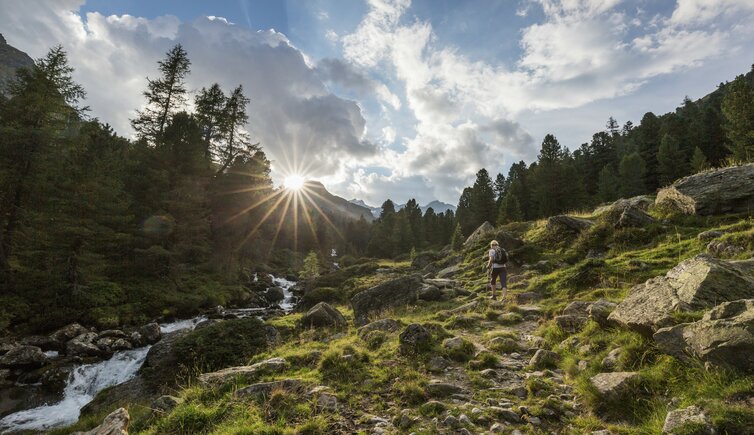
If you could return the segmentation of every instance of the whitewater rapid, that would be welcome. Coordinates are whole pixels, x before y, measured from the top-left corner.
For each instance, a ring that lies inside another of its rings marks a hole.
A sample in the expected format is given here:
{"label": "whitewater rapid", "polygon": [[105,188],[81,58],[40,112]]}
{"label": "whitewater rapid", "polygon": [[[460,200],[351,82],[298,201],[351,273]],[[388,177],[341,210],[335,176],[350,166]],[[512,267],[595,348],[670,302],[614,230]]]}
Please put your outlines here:
{"label": "whitewater rapid", "polygon": [[[60,402],[17,412],[0,419],[0,432],[4,434],[23,431],[44,431],[73,424],[79,419],[81,409],[92,400],[103,389],[120,384],[134,378],[144,362],[151,346],[139,348],[115,353],[110,359],[90,364],[84,364],[74,367],[70,374]],[[161,332],[165,334],[186,329],[192,329],[207,317],[200,316],[190,319],[186,319],[160,325]],[[293,309],[294,303],[290,288],[296,283],[282,278],[273,278],[274,284],[282,288],[285,296],[284,300],[280,305],[285,312],[289,312]],[[260,309],[232,310],[240,314],[249,310],[249,314],[258,313]]]}

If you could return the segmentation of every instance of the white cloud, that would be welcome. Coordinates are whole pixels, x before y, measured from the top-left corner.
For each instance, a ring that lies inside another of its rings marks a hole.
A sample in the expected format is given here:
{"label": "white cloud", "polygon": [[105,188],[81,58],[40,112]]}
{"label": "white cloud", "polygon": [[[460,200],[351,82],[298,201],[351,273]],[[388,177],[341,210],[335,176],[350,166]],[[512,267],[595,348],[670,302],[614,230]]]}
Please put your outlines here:
{"label": "white cloud", "polygon": [[751,15],[754,11],[754,3],[750,0],[678,0],[677,6],[674,11],[671,17],[671,23],[680,25],[701,24],[708,22],[722,15],[729,18],[737,14]]}

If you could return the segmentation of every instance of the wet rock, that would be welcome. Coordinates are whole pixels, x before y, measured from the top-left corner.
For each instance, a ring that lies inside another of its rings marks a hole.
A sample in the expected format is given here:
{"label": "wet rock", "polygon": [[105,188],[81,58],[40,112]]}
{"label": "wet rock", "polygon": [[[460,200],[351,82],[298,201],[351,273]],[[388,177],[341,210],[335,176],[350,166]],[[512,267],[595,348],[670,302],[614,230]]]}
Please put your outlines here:
{"label": "wet rock", "polygon": [[559,215],[548,218],[546,229],[549,231],[563,231],[567,232],[578,233],[591,227],[594,223],[593,221],[586,219],[579,218],[563,215]]}
{"label": "wet rock", "polygon": [[431,346],[432,337],[429,331],[421,325],[417,324],[409,324],[399,336],[399,340],[400,352],[404,354],[413,354],[425,351]]}
{"label": "wet rock", "polygon": [[57,330],[50,335],[50,337],[59,342],[64,343],[82,334],[89,332],[89,330],[81,325],[77,323],[73,323]]}
{"label": "wet rock", "polygon": [[556,353],[548,350],[542,349],[538,349],[532,357],[529,363],[530,366],[537,369],[538,369],[556,366],[561,357]]}
{"label": "wet rock", "polygon": [[151,405],[152,410],[161,413],[168,413],[183,401],[179,398],[174,396],[168,395],[163,395],[154,400]]}
{"label": "wet rock", "polygon": [[730,213],[748,212],[754,209],[754,163],[740,166],[730,167],[708,171],[685,177],[675,181],[672,185],[662,189],[657,193],[656,205],[663,208],[675,210],[681,213],[703,215],[710,215]]}
{"label": "wet rock", "polygon": [[142,337],[145,342],[149,344],[153,344],[159,341],[162,337],[161,331],[159,325],[153,322],[148,324],[141,327],[138,332]]}
{"label": "wet rock", "polygon": [[128,435],[128,426],[131,418],[125,408],[120,408],[106,416],[102,424],[89,431],[83,432],[76,432],[72,435]]}
{"label": "wet rock", "polygon": [[603,399],[613,401],[628,398],[633,394],[634,387],[633,382],[639,379],[640,375],[635,372],[615,372],[613,373],[600,373],[589,379],[591,383]]}
{"label": "wet rock", "polygon": [[690,434],[697,435],[713,435],[715,432],[709,419],[702,409],[697,406],[690,406],[686,408],[670,411],[666,417],[663,427],[662,433],[672,435]]}
{"label": "wet rock", "polygon": [[320,302],[313,307],[302,317],[301,322],[302,326],[309,328],[328,327],[342,328],[348,326],[345,317],[336,309],[325,302]]}
{"label": "wet rock", "polygon": [[294,379],[284,379],[275,381],[258,383],[247,386],[238,390],[233,394],[238,397],[268,397],[273,390],[282,390],[288,392],[301,392],[303,385],[300,380]]}
{"label": "wet rock", "polygon": [[265,300],[269,303],[277,303],[283,301],[285,297],[283,289],[279,287],[270,287],[264,294]]}
{"label": "wet rock", "polygon": [[723,303],[706,313],[702,319],[696,322],[679,325],[658,330],[653,336],[660,350],[681,360],[690,362],[695,358],[699,358],[704,362],[716,366],[748,372],[754,372],[754,298]]}
{"label": "wet rock", "polygon": [[18,345],[0,357],[0,367],[7,368],[31,368],[40,367],[48,362],[48,358],[40,348],[35,346]]}
{"label": "wet rock", "polygon": [[355,323],[362,325],[368,323],[368,317],[372,314],[392,307],[403,306],[407,304],[414,303],[417,299],[417,294],[422,286],[422,279],[421,275],[416,274],[395,279],[385,282],[356,294],[350,301],[354,311]]}
{"label": "wet rock", "polygon": [[653,278],[632,288],[630,293],[615,309],[607,319],[646,335],[651,335],[659,329],[674,324],[672,314],[679,311],[691,311],[709,308],[721,302],[754,297],[754,276],[751,272],[752,268],[751,262],[741,261],[725,261],[702,255],[682,262],[672,269],[664,276]]}
{"label": "wet rock", "polygon": [[494,226],[493,226],[488,222],[486,221],[478,227],[465,241],[462,245],[466,248],[470,247],[482,241],[487,239],[495,230]]}
{"label": "wet rock", "polygon": [[221,385],[238,379],[248,381],[266,375],[283,372],[288,366],[287,361],[281,357],[272,358],[247,366],[231,367],[214,372],[201,374],[199,377],[199,382],[205,385]]}

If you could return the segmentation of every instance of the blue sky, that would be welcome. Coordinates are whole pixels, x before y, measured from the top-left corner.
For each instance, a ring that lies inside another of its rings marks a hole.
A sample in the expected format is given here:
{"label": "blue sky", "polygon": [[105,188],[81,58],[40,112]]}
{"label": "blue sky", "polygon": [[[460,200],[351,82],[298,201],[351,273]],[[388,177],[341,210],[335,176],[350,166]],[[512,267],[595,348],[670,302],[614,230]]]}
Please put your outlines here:
{"label": "blue sky", "polygon": [[227,90],[241,83],[251,98],[249,131],[273,160],[273,174],[278,183],[286,174],[297,172],[322,180],[331,191],[347,198],[358,197],[378,206],[387,196],[401,203],[414,196],[423,204],[435,198],[455,204],[461,189],[472,182],[475,172],[483,166],[495,175],[519,160],[533,161],[544,134],[554,133],[563,145],[575,148],[604,126],[608,116],[637,123],[645,112],[665,113],[677,107],[686,95],[699,99],[719,84],[749,70],[754,60],[754,3],[750,0],[322,0],[300,1],[244,0],[227,1],[43,0],[35,2],[0,2],[0,30],[11,44],[37,57],[59,42],[69,51],[76,78],[87,89],[92,113],[126,136],[132,134],[127,120],[144,103],[141,94],[148,76],[156,75],[156,62],[174,43],[182,43],[194,64],[187,83],[193,92],[216,81]]}

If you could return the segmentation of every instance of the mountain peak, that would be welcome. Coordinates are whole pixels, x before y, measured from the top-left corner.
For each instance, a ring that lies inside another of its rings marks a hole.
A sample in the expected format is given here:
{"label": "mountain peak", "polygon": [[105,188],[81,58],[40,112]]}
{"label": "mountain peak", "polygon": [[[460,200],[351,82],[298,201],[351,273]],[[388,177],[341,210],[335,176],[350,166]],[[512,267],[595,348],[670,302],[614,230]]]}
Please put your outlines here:
{"label": "mountain peak", "polygon": [[1,33],[0,34],[0,44],[7,44],[6,40],[5,39]]}

